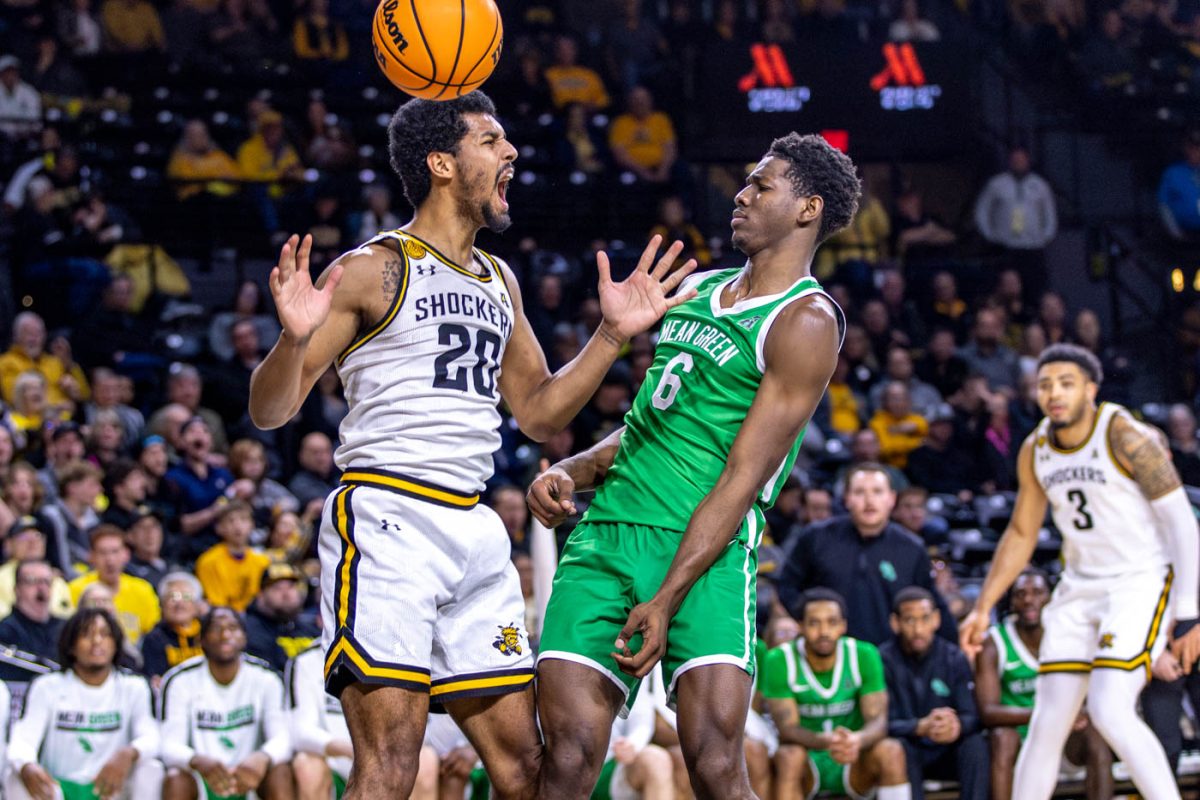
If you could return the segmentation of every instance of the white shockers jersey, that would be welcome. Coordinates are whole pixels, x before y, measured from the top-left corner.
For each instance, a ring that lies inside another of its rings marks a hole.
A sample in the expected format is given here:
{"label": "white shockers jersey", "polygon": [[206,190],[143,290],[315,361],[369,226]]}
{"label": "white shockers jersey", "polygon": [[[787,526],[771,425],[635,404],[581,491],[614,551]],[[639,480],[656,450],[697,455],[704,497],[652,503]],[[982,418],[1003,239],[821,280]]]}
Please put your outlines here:
{"label": "white shockers jersey", "polygon": [[497,259],[475,249],[472,265],[459,266],[441,255],[432,246],[402,230],[381,233],[369,243],[395,240],[402,260],[396,293],[383,320],[362,334],[339,356],[336,363],[350,410],[340,426],[341,444],[336,453],[336,463],[343,471],[378,470],[463,494],[476,494],[493,472],[492,454],[500,447],[499,382],[502,359],[514,322],[512,299]]}
{"label": "white shockers jersey", "polygon": [[165,766],[186,768],[193,756],[200,755],[214,758],[228,767],[235,767],[256,751],[261,750],[269,756],[273,766],[291,758],[291,746],[281,678],[261,661],[244,656],[235,678],[229,685],[221,685],[214,679],[204,656],[198,656],[181,663],[167,672],[163,679],[159,707],[159,716],[162,723],[162,753]]}
{"label": "white shockers jersey", "polygon": [[9,739],[9,764],[17,772],[27,763],[39,763],[53,778],[79,784],[91,784],[105,764],[121,748],[132,745],[138,752],[140,760],[159,756],[159,727],[152,714],[150,688],[144,677],[115,669],[99,687],[85,684],[72,670],[42,674],[33,680],[25,698],[20,718],[14,723]]}
{"label": "white shockers jersey", "polygon": [[1083,577],[1108,577],[1144,571],[1161,572],[1170,563],[1149,503],[1136,482],[1116,461],[1109,443],[1109,430],[1114,417],[1129,413],[1122,406],[1105,402],[1098,407],[1091,432],[1082,444],[1067,451],[1054,445],[1049,419],[1043,419],[1036,430],[1033,455],[1036,478],[1048,497],[1054,522],[1064,538],[1063,558],[1067,572]]}
{"label": "white shockers jersey", "polygon": [[[338,699],[326,693],[324,678],[324,653],[319,644],[313,644],[288,662],[285,672],[285,681],[290,709],[290,726],[295,750],[323,756],[330,741],[338,740],[349,741],[350,737],[341,705]],[[338,758],[331,760],[331,766],[344,777],[349,775],[350,759]]]}

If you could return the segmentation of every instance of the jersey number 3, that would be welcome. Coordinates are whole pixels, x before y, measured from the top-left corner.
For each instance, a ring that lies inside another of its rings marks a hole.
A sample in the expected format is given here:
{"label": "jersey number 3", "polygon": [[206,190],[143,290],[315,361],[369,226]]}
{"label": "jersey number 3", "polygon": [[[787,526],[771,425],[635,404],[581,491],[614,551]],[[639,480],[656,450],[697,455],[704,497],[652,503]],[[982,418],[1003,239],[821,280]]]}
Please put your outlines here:
{"label": "jersey number 3", "polygon": [[1071,502],[1075,503],[1075,513],[1077,515],[1073,521],[1077,530],[1089,530],[1093,528],[1094,524],[1093,518],[1087,509],[1087,500],[1083,490],[1075,489],[1068,492],[1067,496]]}
{"label": "jersey number 3", "polygon": [[[435,371],[432,387],[463,392],[469,391],[468,376],[470,371],[470,382],[477,394],[489,398],[494,398],[501,345],[501,339],[490,331],[482,330],[477,331],[473,341],[471,330],[459,324],[444,323],[438,328],[439,344],[451,348],[436,358],[434,363]],[[476,361],[473,366],[456,364],[458,360],[473,349]]]}

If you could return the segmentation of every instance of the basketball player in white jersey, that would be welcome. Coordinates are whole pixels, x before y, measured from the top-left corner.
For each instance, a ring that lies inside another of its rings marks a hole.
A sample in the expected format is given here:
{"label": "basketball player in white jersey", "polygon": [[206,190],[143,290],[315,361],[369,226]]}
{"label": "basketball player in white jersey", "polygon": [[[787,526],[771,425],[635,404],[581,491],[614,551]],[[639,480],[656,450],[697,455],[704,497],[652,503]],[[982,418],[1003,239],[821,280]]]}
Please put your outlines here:
{"label": "basketball player in white jersey", "polygon": [[1140,794],[1148,800],[1179,798],[1178,789],[1159,741],[1135,711],[1137,699],[1149,677],[1152,663],[1168,645],[1187,673],[1200,655],[1200,628],[1196,627],[1200,547],[1195,519],[1167,449],[1155,431],[1135,421],[1122,406],[1095,402],[1103,372],[1094,354],[1074,345],[1053,345],[1040,355],[1037,374],[1038,404],[1046,416],[1022,445],[1018,458],[1019,489],[1013,516],[1000,542],[974,611],[965,619],[960,634],[964,649],[973,656],[983,643],[993,607],[1031,559],[1048,505],[1063,539],[1064,574],[1043,614],[1044,626],[1033,716],[1016,767],[1013,796],[1026,800],[1049,799],[1056,783],[1061,752],[1086,696],[1090,721],[1127,766]]}
{"label": "basketball player in white jersey", "polygon": [[503,398],[524,433],[541,441],[566,426],[593,393],[625,342],[695,293],[668,298],[695,263],[670,271],[683,245],[676,243],[655,263],[659,239],[652,240],[630,278],[614,284],[605,254],[597,254],[602,324],[577,358],[552,375],[522,310],[521,292],[509,267],[473,246],[478,229],[504,230],[510,223],[506,194],[517,155],[485,94],[474,92],[450,102],[410,101],[399,109],[389,127],[390,157],[416,213],[411,222],[341,257],[313,284],[308,273],[309,238],[289,240],[269,281],[284,332],[252,378],[249,414],[263,428],[279,427],[295,415],[317,378],[336,364],[350,409],[341,426],[336,462],[344,470],[342,486],[327,500],[320,536],[326,689],[341,700],[355,755],[345,798],[407,797],[414,782],[428,710],[448,710],[478,752],[500,799],[534,796],[542,751],[533,715],[533,655],[522,623],[524,605],[503,524],[478,498],[500,443],[498,402]]}

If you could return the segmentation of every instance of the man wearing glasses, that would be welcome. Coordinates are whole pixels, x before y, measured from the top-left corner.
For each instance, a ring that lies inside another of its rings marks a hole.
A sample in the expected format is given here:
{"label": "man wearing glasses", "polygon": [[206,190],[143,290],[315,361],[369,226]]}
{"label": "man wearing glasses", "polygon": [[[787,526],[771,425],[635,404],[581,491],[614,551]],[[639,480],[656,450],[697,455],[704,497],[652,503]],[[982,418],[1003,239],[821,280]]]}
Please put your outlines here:
{"label": "man wearing glasses", "polygon": [[143,672],[156,689],[165,673],[171,668],[194,656],[201,655],[199,618],[203,601],[203,594],[198,579],[190,573],[178,571],[167,574],[159,584],[158,593],[162,611],[162,620],[142,639]]}

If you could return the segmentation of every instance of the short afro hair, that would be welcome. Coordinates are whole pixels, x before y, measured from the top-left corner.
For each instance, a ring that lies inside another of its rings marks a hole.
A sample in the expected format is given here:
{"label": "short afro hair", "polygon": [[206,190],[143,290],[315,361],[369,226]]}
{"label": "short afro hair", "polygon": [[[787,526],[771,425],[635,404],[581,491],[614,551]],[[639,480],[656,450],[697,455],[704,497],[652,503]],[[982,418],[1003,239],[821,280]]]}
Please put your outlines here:
{"label": "short afro hair", "polygon": [[807,609],[810,604],[821,602],[830,602],[836,604],[843,620],[848,620],[847,605],[842,595],[831,589],[823,587],[815,587],[804,592],[796,604],[796,618],[802,622]]}
{"label": "short afro hair", "polygon": [[70,671],[76,663],[74,649],[79,640],[86,634],[94,620],[101,619],[108,629],[115,643],[112,666],[116,666],[121,656],[124,643],[124,632],[117,620],[109,610],[99,608],[80,608],[64,624],[60,632],[58,643],[58,651],[59,663],[64,671]]}
{"label": "short afro hair", "polygon": [[1101,363],[1097,356],[1090,351],[1080,346],[1071,344],[1062,343],[1052,345],[1043,350],[1038,359],[1037,365],[1038,371],[1045,365],[1051,363],[1071,363],[1077,365],[1089,380],[1097,384],[1103,383],[1103,371]]}
{"label": "short afro hair", "polygon": [[821,242],[849,225],[857,211],[863,188],[854,165],[848,156],[835,148],[819,135],[792,133],[774,140],[767,155],[787,160],[790,164],[787,174],[796,197],[818,195],[824,200],[824,207],[817,239]]}
{"label": "short afro hair", "polygon": [[392,117],[388,129],[390,164],[402,181],[405,195],[414,208],[419,207],[430,194],[432,183],[426,160],[431,152],[443,152],[457,155],[460,143],[469,128],[463,117],[467,114],[497,114],[491,98],[477,90],[452,100],[440,101],[413,99],[402,105]]}

